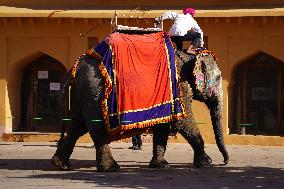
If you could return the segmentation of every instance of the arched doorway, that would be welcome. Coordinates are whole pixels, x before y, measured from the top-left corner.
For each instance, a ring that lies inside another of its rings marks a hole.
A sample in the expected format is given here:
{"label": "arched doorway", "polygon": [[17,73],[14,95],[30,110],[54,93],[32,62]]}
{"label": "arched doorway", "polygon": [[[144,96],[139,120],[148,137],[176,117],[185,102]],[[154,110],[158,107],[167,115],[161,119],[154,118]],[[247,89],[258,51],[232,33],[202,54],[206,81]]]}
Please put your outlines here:
{"label": "arched doorway", "polygon": [[233,76],[232,98],[231,103],[232,107],[231,112],[231,124],[230,133],[241,133],[243,126],[246,130],[246,134],[263,135],[283,135],[284,133],[284,66],[283,62],[265,53],[260,52],[240,64],[235,68]]}
{"label": "arched doorway", "polygon": [[66,69],[60,62],[53,58],[49,56],[44,54],[39,57],[23,69],[23,72],[21,88],[21,120],[19,130],[29,131],[46,132],[57,132],[60,130],[64,116],[66,111],[65,106],[66,103],[62,97],[61,92],[62,82],[66,75]]}

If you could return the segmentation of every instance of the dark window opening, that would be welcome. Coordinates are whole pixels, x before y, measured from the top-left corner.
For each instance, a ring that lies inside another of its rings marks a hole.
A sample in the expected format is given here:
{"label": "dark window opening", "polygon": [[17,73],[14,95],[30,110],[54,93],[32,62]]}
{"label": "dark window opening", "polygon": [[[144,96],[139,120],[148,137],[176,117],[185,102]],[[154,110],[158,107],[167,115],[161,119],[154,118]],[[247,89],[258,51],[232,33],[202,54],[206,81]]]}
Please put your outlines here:
{"label": "dark window opening", "polygon": [[283,62],[271,56],[264,53],[260,53],[246,61],[238,66],[235,70],[233,78],[233,83],[231,97],[231,113],[230,134],[270,135],[284,135],[284,100],[283,96],[284,92],[284,67]]}
{"label": "dark window opening", "polygon": [[42,55],[25,68],[23,70],[23,74],[21,86],[21,121],[18,130],[22,131],[53,132],[59,132],[63,123],[61,119],[65,117],[66,111],[66,105],[62,97],[61,91],[63,84],[64,79],[66,75],[66,69],[60,62],[53,58],[47,55]]}

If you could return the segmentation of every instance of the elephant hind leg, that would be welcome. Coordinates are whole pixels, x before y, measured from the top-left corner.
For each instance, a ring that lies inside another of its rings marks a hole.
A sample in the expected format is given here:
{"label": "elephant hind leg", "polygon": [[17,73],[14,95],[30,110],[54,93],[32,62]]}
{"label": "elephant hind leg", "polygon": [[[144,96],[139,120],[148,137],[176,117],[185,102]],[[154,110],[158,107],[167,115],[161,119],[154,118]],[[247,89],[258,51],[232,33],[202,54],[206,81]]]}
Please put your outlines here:
{"label": "elephant hind leg", "polygon": [[150,162],[149,167],[152,168],[169,168],[169,164],[164,158],[164,154],[166,150],[166,148],[169,132],[170,125],[168,124],[158,124],[153,127],[153,156],[151,161]]}
{"label": "elephant hind leg", "polygon": [[81,136],[87,133],[87,129],[83,121],[81,121],[78,119],[73,119],[68,129],[67,130],[67,135],[61,142],[57,147],[56,153],[54,155],[51,160],[51,163],[56,166],[59,170],[68,170],[70,169],[70,165],[69,160],[75,146],[76,142],[79,138]]}
{"label": "elephant hind leg", "polygon": [[102,120],[99,113],[93,115],[97,115],[97,117],[93,116],[92,109],[83,114],[87,117],[86,118],[87,126],[90,136],[92,139],[94,143],[94,145],[96,149],[96,163],[97,171],[100,172],[116,172],[120,170],[120,166],[118,164],[114,159],[111,152],[110,148],[108,144],[108,134],[106,130],[105,126],[103,122],[95,122],[89,121],[92,119],[87,119],[87,118],[91,118],[99,120]]}
{"label": "elephant hind leg", "polygon": [[192,118],[188,118],[177,122],[174,127],[176,131],[180,133],[188,142],[190,144],[194,151],[194,158],[193,163],[194,167],[208,167],[212,163],[212,159],[205,153],[204,146],[204,142],[201,135],[199,130],[197,126],[196,128],[193,118],[192,116]]}
{"label": "elephant hind leg", "polygon": [[120,166],[118,164],[114,159],[112,156],[110,149],[108,145],[109,144],[107,144],[99,146],[95,145],[96,147],[96,153],[97,171],[100,172],[116,172],[120,170]]}

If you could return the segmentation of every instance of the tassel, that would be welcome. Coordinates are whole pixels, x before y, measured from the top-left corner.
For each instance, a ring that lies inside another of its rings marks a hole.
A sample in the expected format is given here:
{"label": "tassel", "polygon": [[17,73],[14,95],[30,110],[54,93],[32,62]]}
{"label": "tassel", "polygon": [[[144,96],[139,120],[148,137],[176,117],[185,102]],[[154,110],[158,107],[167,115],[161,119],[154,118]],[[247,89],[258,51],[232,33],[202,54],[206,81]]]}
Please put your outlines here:
{"label": "tassel", "polygon": [[108,99],[110,94],[112,90],[112,86],[111,79],[110,79],[107,71],[103,63],[100,63],[99,66],[99,68],[102,74],[105,79],[105,94],[102,101],[102,111],[103,119],[107,128],[108,134],[110,131],[110,126],[108,114],[108,104],[107,99]]}

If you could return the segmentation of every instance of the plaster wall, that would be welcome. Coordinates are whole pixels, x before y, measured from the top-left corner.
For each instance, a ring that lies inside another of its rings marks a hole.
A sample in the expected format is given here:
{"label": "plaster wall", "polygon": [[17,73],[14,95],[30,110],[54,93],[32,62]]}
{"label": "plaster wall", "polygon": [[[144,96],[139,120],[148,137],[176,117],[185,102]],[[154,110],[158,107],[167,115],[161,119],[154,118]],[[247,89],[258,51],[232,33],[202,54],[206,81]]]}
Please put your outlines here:
{"label": "plaster wall", "polygon": [[250,6],[254,7],[265,6],[271,5],[270,6],[284,5],[282,0],[269,0],[271,1],[263,0],[237,0],[239,1],[233,0],[218,0],[212,1],[208,0],[200,1],[196,0],[186,1],[159,0],[155,1],[151,0],[142,0],[144,1],[136,0],[123,0],[123,4],[121,0],[96,1],[80,0],[52,0],[41,2],[34,0],[27,0],[23,1],[15,0],[2,0],[2,5],[21,7],[28,7],[30,6],[38,8],[47,7],[47,6],[52,7],[75,7],[88,8],[92,7],[93,9],[112,8],[114,7],[123,9],[131,7],[135,7],[139,6],[141,8],[156,8],[160,9],[172,7],[183,7],[187,6],[198,7],[214,7],[218,8],[225,7],[246,7]]}
{"label": "plaster wall", "polygon": [[[110,23],[108,19],[76,19],[68,18],[64,19],[28,18],[10,18],[4,21],[0,18],[0,24],[2,29],[0,35],[0,54],[1,58],[0,81],[0,101],[6,103],[1,103],[0,108],[0,132],[12,132],[12,126],[17,129],[19,117],[21,70],[33,60],[43,53],[50,55],[62,63],[65,67],[70,68],[73,64],[74,60],[79,56],[87,49],[88,37],[96,37],[100,40],[104,39],[110,31]],[[283,61],[284,61],[284,55],[281,47],[284,43],[284,17],[244,17],[242,18],[197,18],[205,36],[208,36],[208,45],[209,49],[216,53],[223,78],[224,104],[224,133],[228,134],[229,120],[229,101],[228,92],[234,67],[248,57],[259,51],[265,52]],[[207,143],[214,143],[214,137],[209,112],[204,104],[194,101],[193,106],[194,115],[200,129]],[[146,27],[153,27],[153,19],[124,19],[119,19],[119,23],[123,25]],[[164,29],[168,30],[171,24],[170,20],[164,23]],[[231,136],[226,135],[226,141],[232,141]],[[7,115],[13,115],[15,119],[7,118]],[[80,34],[88,32],[83,38]]]}
{"label": "plaster wall", "polygon": [[1,134],[1,133],[6,132],[6,107],[6,95],[7,93],[6,88],[7,84],[6,80],[7,76],[7,59],[6,54],[7,56],[6,49],[6,40],[2,32],[0,32],[0,58],[1,56],[0,65],[0,104],[0,136]]}

